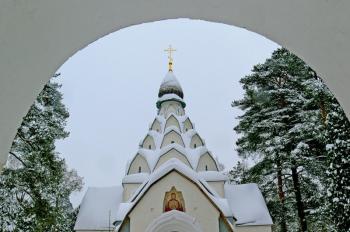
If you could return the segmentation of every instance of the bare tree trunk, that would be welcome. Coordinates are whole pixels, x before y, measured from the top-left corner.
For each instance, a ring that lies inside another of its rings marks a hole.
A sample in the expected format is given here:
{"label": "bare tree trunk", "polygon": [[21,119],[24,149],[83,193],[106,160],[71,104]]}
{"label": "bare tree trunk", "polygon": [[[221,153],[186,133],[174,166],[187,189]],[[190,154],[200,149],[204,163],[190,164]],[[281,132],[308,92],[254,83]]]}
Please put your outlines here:
{"label": "bare tree trunk", "polygon": [[281,232],[287,232],[286,214],[285,199],[285,194],[283,190],[283,184],[282,173],[282,169],[281,164],[279,160],[277,160],[277,169],[278,167],[277,174],[277,180],[278,194],[281,205],[281,220],[280,224],[281,228]]}
{"label": "bare tree trunk", "polygon": [[297,167],[295,166],[294,165],[291,169],[292,173],[292,177],[294,189],[295,196],[297,209],[298,213],[300,227],[300,231],[304,232],[307,231],[307,224],[304,209],[304,205],[302,199],[300,187],[299,178],[297,171]]}

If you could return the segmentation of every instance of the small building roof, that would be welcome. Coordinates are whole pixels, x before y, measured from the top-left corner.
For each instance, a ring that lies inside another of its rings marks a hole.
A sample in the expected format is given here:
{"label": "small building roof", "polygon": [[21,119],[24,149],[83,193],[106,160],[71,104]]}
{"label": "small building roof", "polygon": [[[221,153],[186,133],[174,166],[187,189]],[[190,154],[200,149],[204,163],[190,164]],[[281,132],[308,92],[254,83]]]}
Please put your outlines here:
{"label": "small building roof", "polygon": [[264,199],[257,185],[258,184],[251,183],[249,184],[234,185],[232,184],[225,184],[225,197],[228,201],[233,214],[237,220],[236,223],[237,226],[262,225],[272,225],[273,223]]}
{"label": "small building roof", "polygon": [[86,192],[84,197],[80,205],[80,207],[76,222],[74,228],[75,231],[102,230],[107,230],[115,228],[112,223],[116,220],[118,208],[122,200],[123,189],[122,186],[114,186],[112,187],[89,187]]}

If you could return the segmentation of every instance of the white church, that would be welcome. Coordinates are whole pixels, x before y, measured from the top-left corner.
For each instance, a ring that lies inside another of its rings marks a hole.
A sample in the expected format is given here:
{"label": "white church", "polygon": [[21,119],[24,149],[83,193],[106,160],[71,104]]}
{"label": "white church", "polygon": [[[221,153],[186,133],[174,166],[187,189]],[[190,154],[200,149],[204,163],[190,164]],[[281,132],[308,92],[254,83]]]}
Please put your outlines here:
{"label": "white church", "polygon": [[120,186],[108,187],[89,187],[81,203],[74,230],[78,232],[106,231],[129,232],[270,232],[273,223],[263,197],[256,184],[248,184],[236,185],[228,183],[228,178],[223,173],[223,166],[211,152],[207,150],[205,142],[196,131],[194,125],[185,112],[184,94],[181,87],[172,70],[171,46],[170,49],[169,70],[161,84],[156,105],[158,112],[147,133],[139,145],[138,150],[127,165],[125,175]]}

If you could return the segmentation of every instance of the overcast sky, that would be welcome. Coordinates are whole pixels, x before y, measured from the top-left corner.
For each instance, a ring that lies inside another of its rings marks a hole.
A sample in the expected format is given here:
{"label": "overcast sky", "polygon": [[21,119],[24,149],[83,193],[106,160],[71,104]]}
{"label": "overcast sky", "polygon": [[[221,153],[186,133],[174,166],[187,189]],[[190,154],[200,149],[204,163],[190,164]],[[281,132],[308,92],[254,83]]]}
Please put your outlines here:
{"label": "overcast sky", "polygon": [[174,55],[174,72],[182,86],[187,106],[186,113],[190,117],[201,137],[205,139],[207,147],[229,170],[237,160],[235,148],[236,135],[232,129],[237,123],[236,118],[241,112],[231,107],[231,102],[242,97],[243,91],[239,83],[240,78],[250,73],[252,66],[265,60],[278,45],[261,36],[243,29],[225,25],[196,20],[179,19],[143,24],[129,27],[111,34],[91,44],[66,61],[58,71],[62,74],[60,80],[63,85],[64,102],[70,113],[67,129],[71,133],[68,138],[57,143],[57,149],[66,160],[70,168],[76,169],[80,176],[84,177],[85,186],[82,192],[71,196],[74,206],[80,203],[82,196],[88,186],[101,186],[120,185],[125,172],[126,163],[137,152],[139,141],[144,138],[157,112],[155,105],[160,84],[167,71],[167,55],[164,51],[170,44],[178,50]]}

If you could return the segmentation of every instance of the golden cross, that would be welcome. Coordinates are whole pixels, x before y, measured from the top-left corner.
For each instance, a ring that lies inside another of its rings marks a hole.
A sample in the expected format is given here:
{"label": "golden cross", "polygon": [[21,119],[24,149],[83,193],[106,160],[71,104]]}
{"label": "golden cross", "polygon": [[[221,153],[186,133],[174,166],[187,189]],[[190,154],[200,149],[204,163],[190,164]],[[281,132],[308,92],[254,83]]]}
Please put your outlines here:
{"label": "golden cross", "polygon": [[169,60],[168,65],[169,67],[168,66],[169,71],[172,71],[173,60],[172,56],[172,52],[176,51],[176,49],[173,49],[171,45],[169,45],[169,48],[164,50],[164,51],[168,53],[168,58]]}

